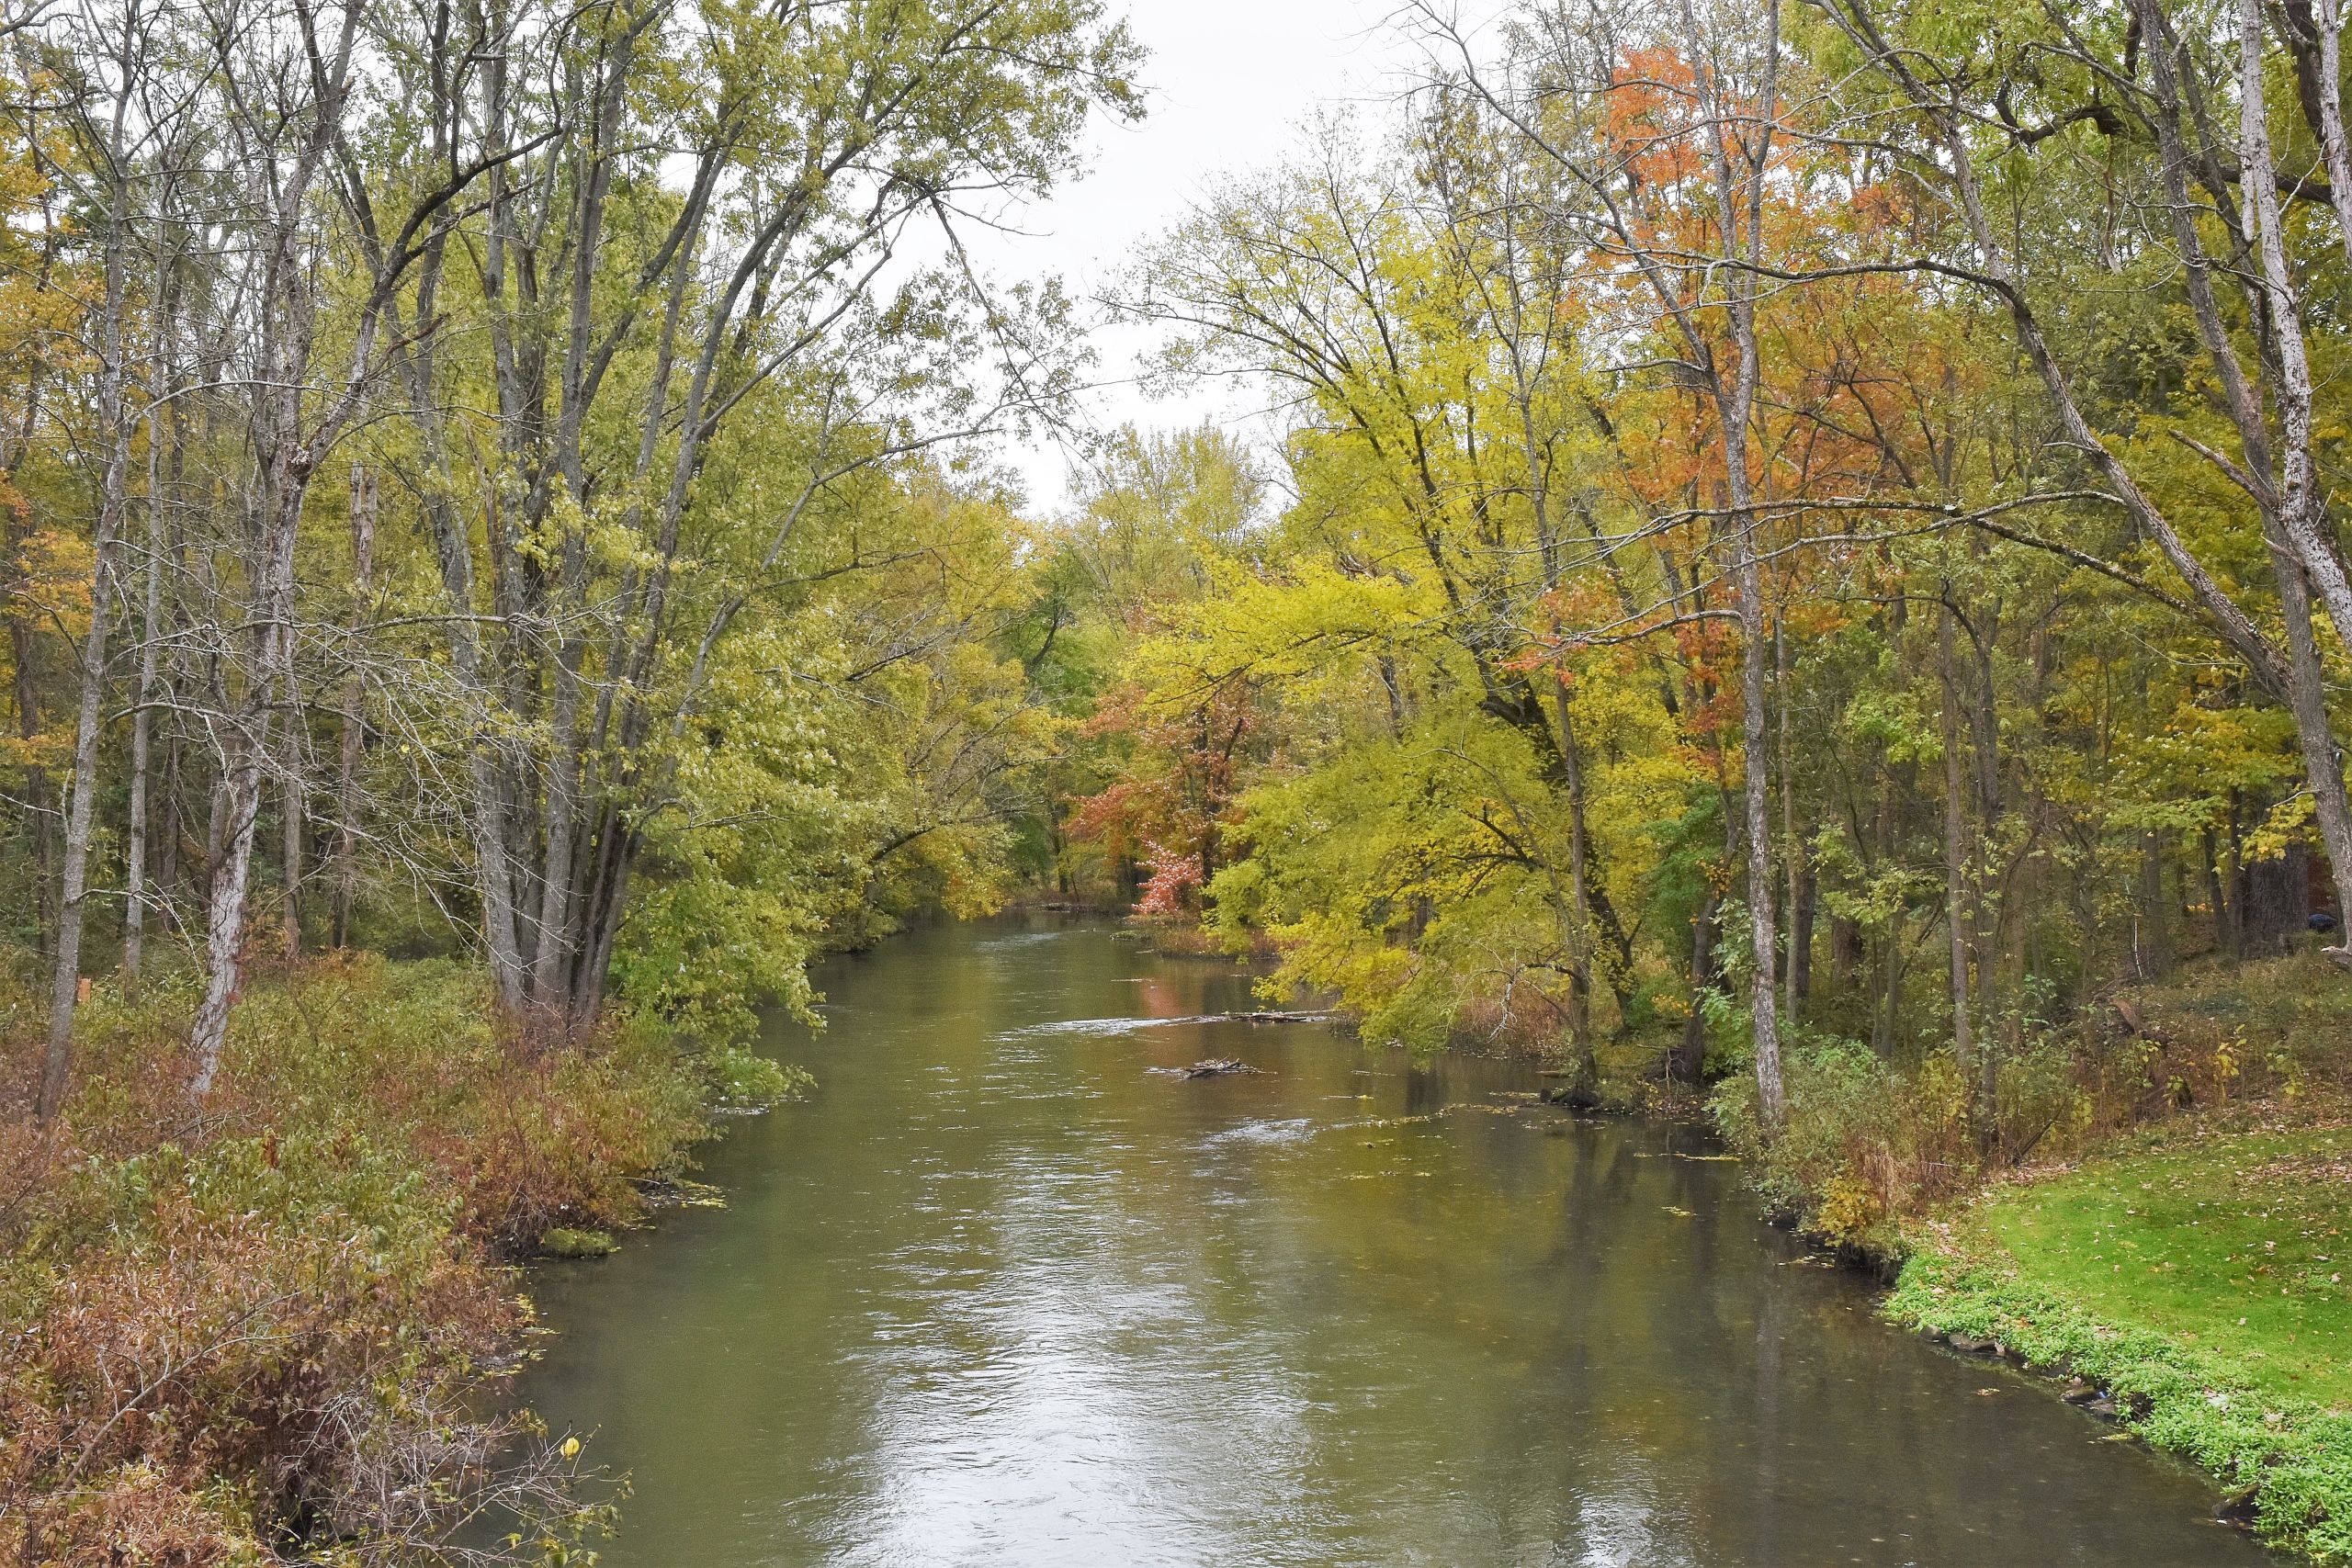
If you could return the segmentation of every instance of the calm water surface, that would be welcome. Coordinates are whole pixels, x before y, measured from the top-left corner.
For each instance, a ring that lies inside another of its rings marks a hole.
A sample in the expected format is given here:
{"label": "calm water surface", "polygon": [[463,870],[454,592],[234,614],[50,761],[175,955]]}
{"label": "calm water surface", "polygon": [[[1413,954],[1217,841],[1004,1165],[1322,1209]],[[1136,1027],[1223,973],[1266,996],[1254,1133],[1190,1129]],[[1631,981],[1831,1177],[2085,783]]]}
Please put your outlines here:
{"label": "calm water surface", "polygon": [[[611,1260],[549,1270],[537,1293],[557,1337],[525,1396],[635,1483],[605,1567],[1056,1568],[1604,1565],[2219,1568],[2269,1560],[2209,1518],[2212,1499],[2195,1477],[1993,1367],[1961,1360],[1873,1321],[1867,1291],[1762,1228],[1729,1167],[1687,1138],[1528,1108],[1529,1073],[1463,1059],[1421,1070],[1317,1026],[1171,1021],[1250,1006],[1246,978],[1221,964],[1152,956],[1102,924],[1046,918],[922,931],[826,969],[827,1032],[777,1031],[774,1048],[820,1077],[811,1102],[738,1127],[707,1161],[730,1206],[670,1216]],[[1246,1058],[1265,1074],[1191,1083],[1148,1071],[1217,1055]]]}

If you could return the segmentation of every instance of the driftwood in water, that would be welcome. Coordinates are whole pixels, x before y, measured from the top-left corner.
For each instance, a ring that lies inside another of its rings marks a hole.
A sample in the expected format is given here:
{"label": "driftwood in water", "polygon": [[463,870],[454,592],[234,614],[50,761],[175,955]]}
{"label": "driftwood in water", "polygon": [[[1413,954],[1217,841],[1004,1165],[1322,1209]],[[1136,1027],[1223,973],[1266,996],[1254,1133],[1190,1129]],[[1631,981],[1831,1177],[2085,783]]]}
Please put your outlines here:
{"label": "driftwood in water", "polygon": [[1179,1069],[1181,1076],[1188,1079],[1197,1079],[1240,1074],[1258,1074],[1261,1069],[1237,1060],[1229,1059],[1211,1059],[1198,1062],[1186,1068]]}

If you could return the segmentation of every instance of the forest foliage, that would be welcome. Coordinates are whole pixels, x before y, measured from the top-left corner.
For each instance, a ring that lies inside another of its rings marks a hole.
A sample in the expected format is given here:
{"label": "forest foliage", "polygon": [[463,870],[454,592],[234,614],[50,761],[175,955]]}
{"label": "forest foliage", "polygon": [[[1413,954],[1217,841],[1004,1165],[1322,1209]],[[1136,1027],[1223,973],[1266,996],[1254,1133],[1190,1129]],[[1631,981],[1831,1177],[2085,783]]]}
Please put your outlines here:
{"label": "forest foliage", "polygon": [[2339,741],[2351,607],[2340,532],[2342,314],[2352,246],[2336,17],[2329,6],[1818,5],[1524,4],[1474,28],[1448,6],[1408,7],[1424,79],[1387,110],[1328,117],[1261,168],[1226,180],[1138,259],[1116,302],[1167,333],[1166,378],[1237,377],[1271,390],[1279,430],[1260,522],[1238,532],[1167,531],[1188,563],[1119,612],[1133,633],[1092,725],[1114,777],[1075,818],[1080,835],[1141,869],[1141,908],[1201,916],[1238,951],[1271,950],[1275,985],[1338,995],[1372,1037],[1430,1051],[1464,1041],[1557,1053],[1570,1100],[1703,1094],[1775,1197],[1828,1235],[1879,1240],[1919,1204],[2159,1110],[2270,1089],[2319,1093],[2342,1076],[2329,1043],[2155,1026],[2117,988],[2290,953],[2320,970],[2286,984],[2336,988],[2352,845]]}
{"label": "forest foliage", "polygon": [[[549,1233],[621,1223],[698,1128],[695,1106],[791,1087],[733,1047],[771,1003],[808,1010],[808,960],[930,910],[986,910],[1027,885],[1207,930],[1270,963],[1269,987],[1332,996],[1376,1043],[1545,1052],[1569,1100],[1706,1098],[1773,1196],[1828,1235],[1867,1242],[1926,1201],[2173,1106],[2340,1089],[2340,1051],[2145,1019],[2134,999],[2191,961],[2334,994],[2352,867],[2342,748],[2352,592],[2339,526],[2352,204],[2336,0],[1987,7],[1964,0],[1522,0],[1473,26],[1434,0],[1389,18],[1425,68],[1392,105],[1326,118],[1215,186],[1098,303],[1159,333],[1166,382],[1224,378],[1270,394],[1272,442],[1209,425],[1100,441],[1076,506],[1046,521],[989,467],[995,444],[1086,423],[1084,310],[1056,284],[990,279],[963,239],[1076,173],[1089,120],[1139,113],[1137,51],[1102,0],[604,0],[580,8],[493,0],[91,0],[2,17],[11,91],[0,120],[1,916],[11,945],[0,1311],[19,1440],[0,1455],[0,1533],[32,1557],[93,1562],[134,1538],[190,1562],[532,1556],[539,1536],[477,1548],[448,1532],[477,1506],[585,1527],[562,1447],[467,1411],[520,1322],[499,1271]],[[287,1310],[285,1269],[349,1310],[271,1329],[259,1361],[220,1312]]]}
{"label": "forest foliage", "polygon": [[639,1219],[719,1106],[756,1108],[806,1081],[742,1047],[767,1005],[809,1011],[809,958],[876,940],[916,912],[991,908],[1016,882],[1044,777],[1069,725],[1020,657],[1035,534],[990,455],[1005,436],[1067,426],[1087,350],[1058,287],[989,276],[963,239],[1076,172],[1089,120],[1139,112],[1132,40],[1098,0],[786,0],[775,5],[105,0],[0,11],[0,604],[6,693],[0,839],[0,1559],[50,1563],[563,1561],[604,1518],[576,1438],[540,1431],[497,1392],[527,1342],[513,1266]]}

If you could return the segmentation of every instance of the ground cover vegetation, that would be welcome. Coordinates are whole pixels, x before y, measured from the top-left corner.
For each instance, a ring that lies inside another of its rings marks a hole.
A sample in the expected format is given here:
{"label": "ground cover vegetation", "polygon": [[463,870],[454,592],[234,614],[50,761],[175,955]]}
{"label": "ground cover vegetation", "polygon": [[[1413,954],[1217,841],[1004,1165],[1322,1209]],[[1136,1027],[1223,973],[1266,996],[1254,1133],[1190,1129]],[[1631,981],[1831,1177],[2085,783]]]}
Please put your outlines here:
{"label": "ground cover vegetation", "polygon": [[1928,1224],[1887,1306],[1891,1314],[1970,1353],[2001,1355],[2066,1384],[2065,1397],[2205,1466],[2230,1487],[2222,1511],[2278,1544],[2330,1562],[2352,1555],[2352,1482],[2342,1459],[2352,1434],[2352,1393],[2344,1376],[2352,1317],[2343,1307],[2341,1249],[2346,1214],[2340,1184],[2327,1175],[2343,1158],[2342,1129],[2272,1128],[2227,1115],[2150,1134],[2030,1184],[2002,1187],[1952,1217]]}

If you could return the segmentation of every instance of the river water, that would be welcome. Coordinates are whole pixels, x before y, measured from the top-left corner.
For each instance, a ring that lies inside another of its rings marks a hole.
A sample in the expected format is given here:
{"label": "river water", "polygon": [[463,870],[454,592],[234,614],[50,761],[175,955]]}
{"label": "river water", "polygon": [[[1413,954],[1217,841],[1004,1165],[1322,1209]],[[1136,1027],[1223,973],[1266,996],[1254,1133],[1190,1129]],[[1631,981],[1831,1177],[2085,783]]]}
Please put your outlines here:
{"label": "river water", "polygon": [[[673,1214],[611,1259],[548,1270],[536,1291],[554,1336],[523,1395],[634,1483],[605,1567],[1114,1568],[1431,1564],[1435,1568],[1800,1568],[1847,1563],[1955,1568],[2220,1568],[2270,1561],[2221,1525],[2199,1480],[1996,1367],[1961,1359],[1874,1320],[1868,1289],[1761,1225],[1732,1168],[1687,1134],[1575,1120],[1525,1100],[1541,1083],[1523,1067],[1452,1057],[1424,1070],[1318,1025],[1181,1021],[1251,1007],[1246,976],[1214,961],[1156,956],[1104,923],[1044,917],[921,930],[822,970],[827,1031],[776,1030],[773,1047],[821,1081],[808,1103],[737,1126],[706,1160],[729,1206]],[[1263,1074],[1190,1082],[1155,1071],[1215,1055],[1245,1058]]]}

